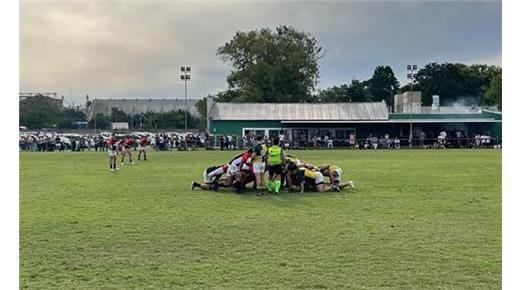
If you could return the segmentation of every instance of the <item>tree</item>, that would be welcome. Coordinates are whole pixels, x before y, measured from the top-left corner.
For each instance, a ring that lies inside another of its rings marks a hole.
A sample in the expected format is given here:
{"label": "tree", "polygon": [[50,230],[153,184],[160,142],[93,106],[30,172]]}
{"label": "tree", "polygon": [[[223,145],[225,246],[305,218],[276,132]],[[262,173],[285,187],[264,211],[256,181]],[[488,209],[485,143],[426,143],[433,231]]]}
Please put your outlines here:
{"label": "tree", "polygon": [[320,90],[318,93],[317,100],[319,102],[327,103],[342,102],[346,102],[350,101],[350,97],[348,95],[348,85],[344,84],[345,85],[335,86],[331,87],[324,90]]}
{"label": "tree", "polygon": [[37,129],[45,127],[54,127],[57,123],[60,112],[60,108],[53,99],[46,97],[42,95],[35,95],[37,96],[20,100],[19,107],[19,125],[24,126],[31,129]]}
{"label": "tree", "polygon": [[27,98],[20,100],[19,107],[20,105],[19,112],[20,113],[19,120],[20,124],[31,129],[40,129],[45,127],[49,127],[61,129],[69,129],[74,127],[72,123],[86,120],[86,116],[83,111],[71,108],[63,108],[59,100],[54,99],[41,95],[35,95],[37,96]]}
{"label": "tree", "polygon": [[101,113],[97,113],[94,118],[92,118],[89,122],[89,128],[104,129],[108,129],[110,125],[110,121],[109,117],[105,116]]}
{"label": "tree", "polygon": [[373,97],[371,101],[378,101],[385,100],[387,104],[392,104],[393,95],[399,91],[399,83],[393,71],[390,66],[377,66],[374,71],[372,78],[367,81],[369,91]]}
{"label": "tree", "polygon": [[301,102],[312,101],[313,97],[311,93],[314,89],[319,77],[318,62],[322,48],[318,46],[316,39],[308,33],[299,31],[289,26],[280,26],[273,31],[267,28],[245,32],[237,32],[231,40],[218,48],[217,54],[223,61],[230,62],[233,67],[231,74],[227,78],[229,90],[236,92],[228,96],[233,96],[233,101],[244,102]]}
{"label": "tree", "polygon": [[502,81],[501,72],[495,75],[492,79],[489,85],[485,87],[485,100],[487,104],[496,105],[500,108],[502,107]]}
{"label": "tree", "polygon": [[485,96],[485,90],[489,86],[493,79],[497,74],[501,73],[501,68],[494,66],[482,65],[478,64],[464,67],[462,71],[465,81],[465,98],[472,103],[482,104],[484,103],[488,103]]}
{"label": "tree", "polygon": [[197,128],[201,129],[205,129],[207,126],[207,97],[205,97],[197,101],[195,105],[199,114],[200,117],[199,122],[197,126]]}
{"label": "tree", "polygon": [[213,96],[215,101],[220,102],[245,102],[238,90],[232,90],[228,89],[228,90],[220,92]]}
{"label": "tree", "polygon": [[368,81],[362,81],[353,79],[349,85],[343,84],[345,85],[336,86],[329,88],[325,90],[320,90],[317,96],[316,100],[319,102],[368,102],[373,101],[373,97],[369,89],[368,85]]}
{"label": "tree", "polygon": [[202,119],[206,120],[207,110],[207,97],[204,97],[196,102],[195,107],[196,107],[198,112]]}
{"label": "tree", "polygon": [[373,101],[373,97],[368,87],[367,81],[361,81],[354,79],[353,79],[351,83],[348,87],[346,91],[347,95],[351,102],[368,102]]}
{"label": "tree", "polygon": [[454,102],[459,98],[467,95],[466,85],[465,87],[466,80],[462,71],[466,65],[461,64],[445,63],[441,64],[431,63],[419,70],[416,77],[418,85],[413,88],[422,91],[422,97],[423,105],[429,106],[432,102],[432,95],[440,95],[441,105],[448,105]]}
{"label": "tree", "polygon": [[110,121],[113,122],[130,122],[130,116],[123,111],[116,107],[112,107],[111,110]]}
{"label": "tree", "polygon": [[75,127],[74,122],[84,121],[86,120],[86,116],[84,112],[80,110],[78,110],[71,108],[66,108],[62,110],[58,116],[58,120],[56,126],[59,129],[71,129]]}
{"label": "tree", "polygon": [[[480,104],[485,103],[485,88],[489,86],[492,80],[501,71],[500,67],[484,65],[473,65],[469,66],[457,63],[446,63],[440,64],[434,63],[430,63],[417,73],[417,78],[418,84],[413,88],[422,91],[424,105],[431,105],[432,95],[440,95],[441,105],[449,105],[453,103],[461,103],[465,105]],[[409,89],[408,85],[405,89]]]}

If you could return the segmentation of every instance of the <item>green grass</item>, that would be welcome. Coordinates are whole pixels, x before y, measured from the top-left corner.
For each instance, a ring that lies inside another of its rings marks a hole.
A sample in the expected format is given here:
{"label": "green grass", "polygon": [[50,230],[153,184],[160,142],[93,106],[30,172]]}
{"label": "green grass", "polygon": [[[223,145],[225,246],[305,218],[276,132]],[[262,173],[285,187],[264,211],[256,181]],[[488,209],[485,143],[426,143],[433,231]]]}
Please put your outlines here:
{"label": "green grass", "polygon": [[199,180],[204,167],[227,161],[235,152],[149,152],[149,162],[123,166],[119,173],[109,173],[107,153],[20,153],[20,286],[24,289],[130,289],[198,288],[241,289],[261,288],[271,289],[501,289],[501,150],[403,150],[398,151],[293,151],[294,155],[315,164],[332,163],[344,168],[345,174],[356,182],[356,190],[337,193],[293,193],[257,198],[252,192],[239,196],[227,191],[211,192],[191,191],[188,186],[192,180]]}

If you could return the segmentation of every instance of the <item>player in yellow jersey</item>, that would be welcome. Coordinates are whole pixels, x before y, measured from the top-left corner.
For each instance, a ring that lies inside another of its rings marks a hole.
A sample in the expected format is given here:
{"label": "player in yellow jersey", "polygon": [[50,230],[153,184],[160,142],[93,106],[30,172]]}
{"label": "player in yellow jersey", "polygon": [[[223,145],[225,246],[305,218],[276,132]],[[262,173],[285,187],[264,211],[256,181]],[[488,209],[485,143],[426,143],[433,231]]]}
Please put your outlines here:
{"label": "player in yellow jersey", "polygon": [[310,163],[306,162],[291,155],[287,154],[284,157],[287,161],[292,163],[296,164],[297,167],[302,167],[313,170],[319,170],[319,168]]}
{"label": "player in yellow jersey", "polygon": [[[339,167],[334,165],[324,164],[325,165],[321,165],[319,169],[321,173],[325,176],[329,177],[329,181],[335,191],[339,191],[340,189],[340,184],[343,172],[343,170]],[[354,188],[354,184],[352,180],[351,180],[345,185],[352,187],[350,188]]]}
{"label": "player in yellow jersey", "polygon": [[319,192],[327,191],[332,189],[332,186],[324,183],[323,175],[319,172],[302,167],[294,169],[291,173],[293,186],[299,187],[301,193],[307,190],[308,191],[313,191],[315,190]]}
{"label": "player in yellow jersey", "polygon": [[283,172],[284,161],[283,154],[283,149],[279,145],[279,139],[273,139],[273,146],[268,148],[267,158],[267,162],[269,170],[269,178],[267,182],[267,188],[270,193],[274,190],[275,194],[279,194],[280,189],[281,185],[281,179]]}

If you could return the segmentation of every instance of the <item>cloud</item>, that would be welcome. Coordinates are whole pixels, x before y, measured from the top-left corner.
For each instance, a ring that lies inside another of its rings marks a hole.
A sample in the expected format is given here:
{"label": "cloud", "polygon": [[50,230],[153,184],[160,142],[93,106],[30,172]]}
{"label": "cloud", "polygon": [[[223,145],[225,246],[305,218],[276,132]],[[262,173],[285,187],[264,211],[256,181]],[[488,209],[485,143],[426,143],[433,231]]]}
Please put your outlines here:
{"label": "cloud", "polygon": [[74,96],[70,101],[81,102],[86,94],[97,97],[184,97],[183,83],[179,79],[179,66],[189,64],[193,70],[188,92],[190,96],[199,98],[226,88],[226,77],[231,68],[216,56],[217,48],[231,39],[236,31],[278,26],[282,24],[291,25],[314,35],[328,53],[320,62],[320,88],[348,82],[354,77],[363,79],[369,77],[376,65],[386,64],[392,66],[402,81],[407,63],[425,64],[431,61],[484,62],[494,64],[501,59],[501,2],[409,2],[350,2],[275,2],[271,1],[195,2],[102,2],[29,2],[23,1],[21,5],[20,32],[20,91],[55,91],[68,97],[69,88]]}

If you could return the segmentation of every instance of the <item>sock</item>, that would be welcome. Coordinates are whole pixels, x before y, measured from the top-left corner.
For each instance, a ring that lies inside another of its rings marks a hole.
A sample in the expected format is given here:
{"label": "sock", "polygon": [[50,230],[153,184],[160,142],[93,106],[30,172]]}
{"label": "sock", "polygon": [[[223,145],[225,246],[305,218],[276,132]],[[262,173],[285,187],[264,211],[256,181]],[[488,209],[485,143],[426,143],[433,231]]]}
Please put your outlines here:
{"label": "sock", "polygon": [[110,162],[110,169],[112,169],[112,164]]}
{"label": "sock", "polygon": [[269,180],[267,182],[267,189],[270,193],[272,190],[272,182],[273,181]]}
{"label": "sock", "polygon": [[281,186],[281,182],[280,180],[276,180],[275,183],[275,192],[278,193],[279,193],[280,188]]}

